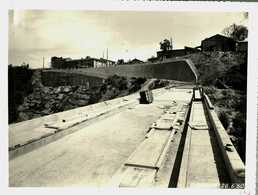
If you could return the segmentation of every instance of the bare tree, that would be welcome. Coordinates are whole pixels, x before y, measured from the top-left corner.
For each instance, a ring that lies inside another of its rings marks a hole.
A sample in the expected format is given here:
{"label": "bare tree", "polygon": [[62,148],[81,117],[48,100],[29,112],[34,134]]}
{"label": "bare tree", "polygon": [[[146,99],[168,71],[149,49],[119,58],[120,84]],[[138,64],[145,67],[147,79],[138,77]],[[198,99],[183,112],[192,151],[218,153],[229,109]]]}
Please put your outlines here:
{"label": "bare tree", "polygon": [[223,29],[222,33],[227,36],[232,38],[236,41],[241,41],[245,40],[248,36],[248,30],[246,26],[242,25],[239,25],[233,24]]}

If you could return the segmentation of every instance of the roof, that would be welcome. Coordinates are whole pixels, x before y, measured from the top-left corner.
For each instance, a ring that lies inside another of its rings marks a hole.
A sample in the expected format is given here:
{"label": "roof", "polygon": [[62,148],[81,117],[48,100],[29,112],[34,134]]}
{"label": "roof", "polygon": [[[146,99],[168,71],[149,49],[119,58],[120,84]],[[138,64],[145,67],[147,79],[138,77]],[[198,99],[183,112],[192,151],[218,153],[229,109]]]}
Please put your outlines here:
{"label": "roof", "polygon": [[136,58],[135,58],[132,60],[130,61],[136,61],[143,62],[143,61]]}
{"label": "roof", "polygon": [[96,58],[88,57],[89,58],[85,57],[87,58],[73,59],[68,57],[66,58],[58,57],[54,56],[54,58],[59,58],[65,60],[67,62],[83,61],[81,60],[85,61],[96,60],[94,61],[108,62],[106,61],[110,62],[115,63],[114,61],[101,58],[100,59]]}
{"label": "roof", "polygon": [[110,60],[102,58],[98,59],[99,58],[91,58],[88,60],[94,60],[104,62],[102,61],[106,62],[109,61],[107,62],[111,62],[115,63],[115,61]]}
{"label": "roof", "polygon": [[216,37],[219,38],[226,40],[226,39],[229,40],[230,40],[235,42],[235,40],[231,38],[220,34],[215,34],[217,35],[214,35],[203,40],[201,41],[209,40],[207,39],[212,39]]}

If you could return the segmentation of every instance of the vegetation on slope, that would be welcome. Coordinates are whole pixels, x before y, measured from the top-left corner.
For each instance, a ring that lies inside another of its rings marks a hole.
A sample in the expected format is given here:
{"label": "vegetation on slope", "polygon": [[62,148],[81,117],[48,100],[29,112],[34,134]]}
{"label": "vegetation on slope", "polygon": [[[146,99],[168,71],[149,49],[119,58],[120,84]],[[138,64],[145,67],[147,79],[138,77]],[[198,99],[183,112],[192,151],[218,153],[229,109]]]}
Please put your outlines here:
{"label": "vegetation on slope", "polygon": [[247,54],[238,52],[201,52],[199,53],[191,54],[183,57],[191,59],[195,65],[200,74],[199,83],[204,86],[204,90],[210,98],[215,107],[215,109],[224,127],[227,131],[232,141],[242,160],[245,162],[246,129],[246,100],[247,78]]}
{"label": "vegetation on slope", "polygon": [[17,120],[18,116],[17,109],[20,104],[22,104],[24,97],[28,95],[28,94],[32,92],[32,83],[31,85],[32,70],[25,66],[16,67],[8,66],[8,110],[9,108],[8,115],[9,123],[11,123]]}

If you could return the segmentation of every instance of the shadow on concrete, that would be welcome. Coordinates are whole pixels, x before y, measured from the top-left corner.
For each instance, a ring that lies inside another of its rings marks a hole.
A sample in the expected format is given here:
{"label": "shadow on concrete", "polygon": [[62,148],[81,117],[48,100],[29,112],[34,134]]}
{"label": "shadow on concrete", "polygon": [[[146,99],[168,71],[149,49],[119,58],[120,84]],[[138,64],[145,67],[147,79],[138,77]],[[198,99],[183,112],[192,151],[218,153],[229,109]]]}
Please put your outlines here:
{"label": "shadow on concrete", "polygon": [[[171,188],[175,188],[177,187],[178,179],[179,176],[181,163],[184,150],[185,144],[186,134],[187,136],[188,123],[191,111],[191,106],[189,108],[183,129],[182,136],[180,141],[178,150],[176,155],[175,164],[173,165],[173,169],[170,177],[170,181],[168,187]],[[189,104],[191,105],[191,103]]]}
{"label": "shadow on concrete", "polygon": [[212,148],[212,149],[214,156],[214,160],[216,165],[217,171],[219,178],[220,184],[230,184],[230,179],[228,174],[227,169],[224,162],[223,157],[220,151],[220,150],[216,137],[215,133],[209,120],[208,114],[206,109],[204,106],[205,115],[207,122],[207,123],[209,127],[209,135]]}

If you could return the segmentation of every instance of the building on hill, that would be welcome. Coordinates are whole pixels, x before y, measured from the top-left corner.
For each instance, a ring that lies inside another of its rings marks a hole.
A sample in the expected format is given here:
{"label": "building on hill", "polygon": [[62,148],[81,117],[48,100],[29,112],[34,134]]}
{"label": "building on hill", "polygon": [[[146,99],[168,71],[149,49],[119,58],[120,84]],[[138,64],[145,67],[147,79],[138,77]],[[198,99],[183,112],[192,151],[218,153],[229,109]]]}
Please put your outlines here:
{"label": "building on hill", "polygon": [[144,62],[138,59],[134,58],[133,60],[128,61],[128,64],[137,64],[144,63]]}
{"label": "building on hill", "polygon": [[87,56],[86,58],[76,59],[67,58],[57,57],[55,56],[51,58],[51,66],[52,68],[63,69],[83,68],[92,68],[107,67],[114,66],[115,64],[115,62],[113,61],[101,58],[100,59],[94,58]]}
{"label": "building on hill", "polygon": [[196,48],[189,47],[185,46],[184,49],[175,49],[163,51],[158,51],[157,54],[157,58],[162,59],[163,59],[178,57],[194,53],[200,52],[200,49]]}
{"label": "building on hill", "polygon": [[201,51],[199,48],[199,46],[197,47],[192,48],[192,47],[185,46],[184,48],[185,52],[185,56],[186,55],[199,52]]}
{"label": "building on hill", "polygon": [[117,61],[117,65],[121,65],[125,64],[125,63],[124,59],[118,59]]}
{"label": "building on hill", "polygon": [[151,56],[153,57],[149,58],[148,59],[147,61],[152,63],[155,62],[159,61],[158,57]]}
{"label": "building on hill", "polygon": [[170,50],[158,51],[157,53],[157,57],[160,59],[165,59],[170,58],[177,57],[185,55],[185,50],[183,49],[178,49],[174,50]]}
{"label": "building on hill", "polygon": [[218,34],[217,34],[213,36],[205,39],[201,41],[201,47],[202,51],[236,51],[236,41],[231,38]]}

